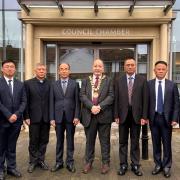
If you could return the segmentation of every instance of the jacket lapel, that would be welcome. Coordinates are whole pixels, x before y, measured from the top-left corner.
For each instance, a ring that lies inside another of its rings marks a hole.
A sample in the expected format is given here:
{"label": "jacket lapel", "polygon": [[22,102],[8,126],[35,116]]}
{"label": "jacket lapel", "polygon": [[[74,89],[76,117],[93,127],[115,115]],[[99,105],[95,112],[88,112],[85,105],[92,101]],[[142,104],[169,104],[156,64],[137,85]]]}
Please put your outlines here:
{"label": "jacket lapel", "polygon": [[100,87],[99,90],[99,98],[101,94],[106,82],[106,77],[107,76],[103,75],[105,77],[101,77],[103,78],[101,81]]}
{"label": "jacket lapel", "polygon": [[[12,93],[11,95],[10,89],[4,77],[2,77],[4,85],[6,88],[7,90],[8,88],[8,93],[11,98],[13,98]],[[14,85],[13,87],[13,95],[14,93]],[[14,81],[15,82],[15,78]],[[14,83],[14,84],[15,84],[16,83]]]}
{"label": "jacket lapel", "polygon": [[64,94],[61,84],[61,80],[57,80],[59,81],[56,81],[57,89],[58,87],[58,92],[59,94],[64,96]]}
{"label": "jacket lapel", "polygon": [[40,90],[37,83],[38,83],[38,81],[35,77],[33,80],[34,88],[37,90],[35,91],[39,93],[38,94],[41,98]]}
{"label": "jacket lapel", "polygon": [[[68,94],[69,89],[71,89],[72,81],[73,80],[69,79],[68,82],[66,89],[65,95],[63,92],[64,97],[65,96]],[[61,88],[62,90],[62,87]]]}
{"label": "jacket lapel", "polygon": [[[88,76],[87,83],[87,92],[90,99],[92,99],[92,85],[91,85],[89,77]],[[93,78],[92,75],[91,78]]]}
{"label": "jacket lapel", "polygon": [[166,100],[167,95],[168,85],[169,85],[167,80],[165,78],[165,88],[164,92],[165,90],[164,95],[164,105]]}
{"label": "jacket lapel", "polygon": [[[125,74],[122,78],[122,86],[124,87],[122,87],[124,90],[125,94],[127,97],[128,100],[128,91],[127,78]],[[121,83],[121,82],[120,81],[120,83]]]}

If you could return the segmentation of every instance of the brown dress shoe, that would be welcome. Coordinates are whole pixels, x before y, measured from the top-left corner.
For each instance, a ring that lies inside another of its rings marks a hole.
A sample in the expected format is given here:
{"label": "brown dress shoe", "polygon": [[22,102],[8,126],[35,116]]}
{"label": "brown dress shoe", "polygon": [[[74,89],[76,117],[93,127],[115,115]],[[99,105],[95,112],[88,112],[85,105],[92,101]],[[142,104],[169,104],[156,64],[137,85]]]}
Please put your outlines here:
{"label": "brown dress shoe", "polygon": [[109,165],[107,164],[103,164],[101,168],[101,174],[105,174],[108,173],[108,172],[110,169]]}
{"label": "brown dress shoe", "polygon": [[84,175],[85,174],[89,173],[89,172],[92,168],[92,164],[91,163],[87,163],[84,167],[83,170]]}

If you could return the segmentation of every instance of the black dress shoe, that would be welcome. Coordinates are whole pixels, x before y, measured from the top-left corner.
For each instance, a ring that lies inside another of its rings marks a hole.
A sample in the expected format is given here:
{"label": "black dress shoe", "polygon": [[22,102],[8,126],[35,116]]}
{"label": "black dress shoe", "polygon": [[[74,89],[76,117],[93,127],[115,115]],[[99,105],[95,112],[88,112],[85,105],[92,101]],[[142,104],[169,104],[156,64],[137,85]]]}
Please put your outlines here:
{"label": "black dress shoe", "polygon": [[73,173],[77,170],[76,169],[74,165],[75,164],[69,164],[71,165],[67,165],[66,167],[68,170],[69,171]]}
{"label": "black dress shoe", "polygon": [[51,172],[55,172],[58,171],[58,170],[63,168],[64,167],[63,164],[59,164],[57,163],[52,167]]}
{"label": "black dress shoe", "polygon": [[137,176],[142,176],[143,174],[141,170],[140,171],[140,166],[138,165],[132,165],[131,169],[133,173]]}
{"label": "black dress shoe", "polygon": [[165,168],[163,169],[164,173],[164,175],[167,179],[168,178],[171,176],[170,169],[171,168]]}
{"label": "black dress shoe", "polygon": [[47,164],[43,161],[39,161],[41,162],[38,162],[39,166],[42,168],[40,169],[46,170],[50,169],[49,168]]}
{"label": "black dress shoe", "polygon": [[120,168],[117,173],[117,174],[121,176],[125,175],[126,171],[127,171],[127,167],[125,166],[120,166]]}
{"label": "black dress shoe", "polygon": [[5,180],[5,173],[4,172],[0,172],[0,180]]}
{"label": "black dress shoe", "polygon": [[27,168],[28,173],[32,173],[35,169],[36,168],[36,164],[34,163],[30,163],[28,169]]}
{"label": "black dress shoe", "polygon": [[17,169],[10,169],[12,170],[7,170],[7,174],[18,178],[23,176],[22,175]]}
{"label": "black dress shoe", "polygon": [[152,175],[156,175],[160,173],[162,170],[161,166],[156,165],[152,172]]}

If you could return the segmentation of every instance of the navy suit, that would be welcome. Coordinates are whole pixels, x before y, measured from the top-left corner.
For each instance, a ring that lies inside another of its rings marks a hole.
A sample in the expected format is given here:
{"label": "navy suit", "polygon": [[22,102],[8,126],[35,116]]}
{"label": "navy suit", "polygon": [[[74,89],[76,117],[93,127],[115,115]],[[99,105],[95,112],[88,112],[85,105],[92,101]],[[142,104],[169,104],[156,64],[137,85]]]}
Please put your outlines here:
{"label": "navy suit", "polygon": [[67,149],[67,155],[66,164],[71,166],[74,162],[73,156],[74,152],[74,139],[75,127],[73,123],[73,119],[76,118],[80,119],[79,118],[80,111],[79,92],[79,85],[74,80],[70,79],[69,78],[68,83],[65,95],[64,93],[61,84],[61,80],[59,80],[55,82],[51,85],[50,94],[50,120],[55,120],[56,126],[57,145],[56,148],[56,163],[59,164],[63,164],[63,159],[64,139],[64,132],[66,129]]}
{"label": "navy suit", "polygon": [[[16,145],[17,141],[20,131],[22,123],[23,117],[22,117],[26,104],[26,95],[23,83],[18,80],[14,79],[13,96],[11,93],[8,85],[4,77],[0,78],[0,172],[1,172],[5,169],[4,164],[6,160],[7,169],[9,170],[17,168],[16,167]],[[11,123],[7,120],[11,117],[12,113],[17,115],[17,121],[13,123]]]}
{"label": "navy suit", "polygon": [[[150,127],[152,136],[153,148],[153,153],[155,164],[163,168],[170,168],[172,163],[171,139],[172,137],[172,129],[171,122],[174,121],[178,121],[179,105],[179,97],[178,90],[176,84],[171,81],[166,79],[165,82],[164,102],[163,107],[163,114],[158,114],[155,109],[156,103],[156,102],[155,79],[148,81],[149,91],[149,113]],[[163,159],[161,159],[162,153],[161,146],[161,142],[162,140],[163,148]]]}

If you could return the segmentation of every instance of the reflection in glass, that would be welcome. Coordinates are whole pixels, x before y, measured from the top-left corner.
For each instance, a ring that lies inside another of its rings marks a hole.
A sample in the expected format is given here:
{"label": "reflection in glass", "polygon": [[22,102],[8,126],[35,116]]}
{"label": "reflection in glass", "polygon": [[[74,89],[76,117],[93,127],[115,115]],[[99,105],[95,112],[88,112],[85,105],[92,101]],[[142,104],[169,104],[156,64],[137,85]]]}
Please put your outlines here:
{"label": "reflection in glass", "polygon": [[56,65],[56,44],[47,44],[46,47],[46,58],[47,74],[47,78],[51,80],[55,80],[56,78],[56,74],[57,70]]}
{"label": "reflection in glass", "polygon": [[132,58],[130,57],[134,57],[134,48],[125,48],[119,49],[114,48],[110,49],[100,49],[99,52],[100,60],[101,58],[104,62],[105,68],[105,73],[114,78],[117,76],[122,75],[124,72],[124,61],[127,57]]}
{"label": "reflection in glass", "polygon": [[60,48],[59,51],[59,63],[65,62],[69,64],[71,67],[71,77],[73,77],[75,79],[84,78],[85,73],[87,75],[91,73],[92,71],[92,66],[94,57],[94,53],[93,49],[83,48]]}
{"label": "reflection in glass", "polygon": [[5,47],[6,59],[14,60],[16,64],[16,77],[19,79],[21,79],[22,68],[21,55],[22,42],[22,28],[21,23],[17,18],[17,12],[15,11],[5,11],[5,37],[3,37],[5,40]]}
{"label": "reflection in glass", "polygon": [[137,72],[145,76],[146,78],[147,76],[147,71],[148,55],[148,45],[146,44],[138,44],[137,47],[137,59],[138,57],[137,62]]}

